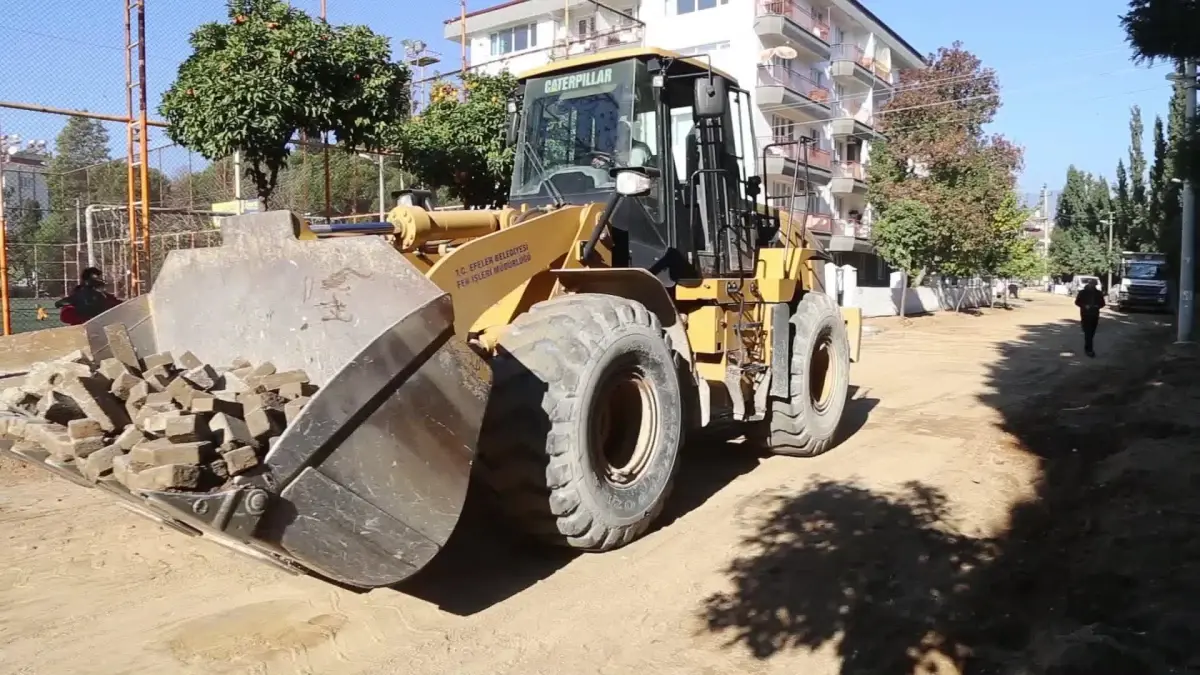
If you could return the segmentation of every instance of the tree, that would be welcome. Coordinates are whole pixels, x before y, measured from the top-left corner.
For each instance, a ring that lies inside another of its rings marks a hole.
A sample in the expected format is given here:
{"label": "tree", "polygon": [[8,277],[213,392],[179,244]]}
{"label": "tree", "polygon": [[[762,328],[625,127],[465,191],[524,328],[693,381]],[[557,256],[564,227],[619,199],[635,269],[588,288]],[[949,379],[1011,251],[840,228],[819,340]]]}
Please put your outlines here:
{"label": "tree", "polygon": [[935,230],[932,210],[925,204],[916,200],[906,199],[892,203],[876,220],[872,228],[873,243],[880,256],[892,266],[902,271],[906,277],[902,285],[899,307],[900,317],[905,315],[906,296],[910,278],[919,276],[934,265],[938,252],[938,236]]}
{"label": "tree", "polygon": [[[50,210],[57,211],[75,208],[75,200],[79,199],[85,204],[95,201],[97,196],[102,194],[106,197],[114,191],[111,182],[113,170],[102,170],[110,161],[108,132],[100,121],[78,116],[71,116],[56,138],[54,155],[49,163],[47,181],[50,198]],[[120,185],[124,196],[124,180]],[[121,202],[127,201],[122,195]]]}
{"label": "tree", "polygon": [[1075,227],[1059,227],[1052,232],[1049,255],[1051,272],[1059,276],[1068,276],[1082,274],[1101,274],[1109,269],[1105,246],[1095,234],[1083,228]]}
{"label": "tree", "polygon": [[[1129,183],[1123,160],[1118,160],[1116,175],[1115,193],[1113,199],[1114,221],[1114,236],[1132,248],[1131,242],[1136,241],[1135,221],[1136,217],[1129,190]],[[1153,208],[1147,205],[1147,215]]]}
{"label": "tree", "polygon": [[507,200],[513,165],[513,151],[504,145],[507,102],[516,89],[516,79],[507,73],[498,75],[468,74],[464,76],[462,93],[445,84],[436,87],[429,106],[423,113],[398,129],[396,141],[405,167],[427,188],[445,188],[466,207],[500,206]]}
{"label": "tree", "polygon": [[[1132,106],[1129,126],[1130,138],[1129,154],[1130,190],[1130,211],[1132,230],[1138,233],[1139,238],[1145,237],[1147,203],[1146,180],[1146,162],[1143,149],[1144,128],[1141,117],[1141,112],[1139,106]],[[1120,238],[1124,242],[1124,235]]]}
{"label": "tree", "polygon": [[1168,202],[1173,191],[1169,181],[1173,173],[1169,168],[1170,159],[1161,117],[1156,117],[1153,129],[1153,163],[1150,170],[1148,199],[1145,236],[1134,238],[1130,245],[1131,250],[1149,251],[1160,250],[1164,231],[1170,229],[1169,222],[1178,207],[1178,203],[1173,209]]}
{"label": "tree", "polygon": [[1200,4],[1193,0],[1129,0],[1128,11],[1120,18],[1127,40],[1134,51],[1135,59],[1139,61],[1153,61],[1163,59],[1200,59],[1200,41],[1196,40],[1195,28],[1200,25]]}
{"label": "tree", "polygon": [[980,270],[1004,278],[1024,278],[1024,269],[1027,265],[1027,261],[1017,261],[1024,253],[1022,242],[1034,241],[1025,235],[1024,226],[1030,215],[1030,210],[1021,208],[1017,195],[1014,190],[1007,196],[993,215],[993,238],[982,257]]}
{"label": "tree", "polygon": [[929,209],[934,253],[925,260],[929,267],[917,273],[934,270],[950,274],[970,274],[978,272],[993,239],[994,215],[1015,185],[1015,176],[1021,165],[1021,151],[1001,137],[984,135],[984,126],[992,121],[999,106],[999,86],[994,72],[957,42],[929,57],[930,68],[903,72],[897,95],[883,109],[878,127],[888,139],[872,146],[868,200],[879,210],[886,213],[892,204],[912,199]]}
{"label": "tree", "polygon": [[1090,176],[1084,172],[1078,170],[1074,165],[1070,165],[1067,170],[1066,180],[1058,201],[1055,218],[1056,224],[1060,227],[1087,227],[1086,217],[1088,213]]}
{"label": "tree", "polygon": [[168,137],[214,162],[240,151],[258,195],[268,204],[290,152],[290,144],[298,133],[316,139],[329,131],[347,151],[383,149],[389,131],[404,118],[408,107],[409,71],[401,64],[392,62],[388,39],[363,26],[335,26],[317,20],[279,0],[227,0],[229,23],[206,23],[193,32],[190,39],[193,52],[179,68],[177,79],[164,95],[160,111],[168,123]]}

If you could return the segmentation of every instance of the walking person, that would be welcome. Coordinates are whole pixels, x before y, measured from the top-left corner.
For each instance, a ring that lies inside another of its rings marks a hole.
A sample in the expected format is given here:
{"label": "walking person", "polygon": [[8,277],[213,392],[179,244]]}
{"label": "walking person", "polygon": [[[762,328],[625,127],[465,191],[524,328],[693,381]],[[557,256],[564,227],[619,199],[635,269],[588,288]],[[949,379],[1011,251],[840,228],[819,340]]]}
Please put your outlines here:
{"label": "walking person", "polygon": [[1075,300],[1075,304],[1080,310],[1080,319],[1085,341],[1085,352],[1088,357],[1095,357],[1094,344],[1094,337],[1099,324],[1100,311],[1106,304],[1104,293],[1097,288],[1097,282],[1093,279],[1089,279],[1084,286],[1078,293]]}

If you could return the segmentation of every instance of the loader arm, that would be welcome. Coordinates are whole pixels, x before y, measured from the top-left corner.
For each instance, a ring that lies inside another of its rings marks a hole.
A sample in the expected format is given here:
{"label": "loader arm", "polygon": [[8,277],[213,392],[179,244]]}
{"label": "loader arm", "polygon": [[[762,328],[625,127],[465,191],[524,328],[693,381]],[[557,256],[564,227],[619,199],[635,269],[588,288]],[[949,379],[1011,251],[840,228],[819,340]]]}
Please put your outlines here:
{"label": "loader arm", "polygon": [[427,278],[452,297],[455,333],[461,337],[493,325],[507,325],[522,308],[549,296],[550,288],[538,284],[535,298],[525,298],[535,276],[552,269],[578,267],[582,242],[586,242],[602,208],[601,205],[571,206],[545,212],[465,243],[440,259],[427,273]]}

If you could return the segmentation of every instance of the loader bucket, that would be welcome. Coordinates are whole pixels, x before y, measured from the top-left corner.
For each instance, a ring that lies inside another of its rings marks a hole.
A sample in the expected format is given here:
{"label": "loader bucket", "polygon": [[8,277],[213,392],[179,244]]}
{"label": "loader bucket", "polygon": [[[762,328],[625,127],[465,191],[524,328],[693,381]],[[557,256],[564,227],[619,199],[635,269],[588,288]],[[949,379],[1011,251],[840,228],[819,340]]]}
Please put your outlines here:
{"label": "loader bucket", "polygon": [[[155,492],[133,494],[111,478],[97,485],[121,498],[131,509],[182,531],[207,536],[237,550],[299,572],[311,572],[354,587],[370,588],[394,584],[416,573],[442,549],[460,517],[490,386],[490,370],[454,331],[451,298],[428,280],[386,241],[376,235],[299,241],[299,224],[289,212],[271,212],[224,219],[221,247],[170,252],[149,294],[135,298],[85,324],[88,342],[96,360],[114,355],[106,328],[122,323],[140,358],[156,352],[191,352],[207,363],[226,364],[237,358],[273,363],[279,370],[304,369],[319,390],[267,453],[263,472],[234,479],[233,487],[214,493]],[[9,452],[61,474],[75,470],[10,447]]]}

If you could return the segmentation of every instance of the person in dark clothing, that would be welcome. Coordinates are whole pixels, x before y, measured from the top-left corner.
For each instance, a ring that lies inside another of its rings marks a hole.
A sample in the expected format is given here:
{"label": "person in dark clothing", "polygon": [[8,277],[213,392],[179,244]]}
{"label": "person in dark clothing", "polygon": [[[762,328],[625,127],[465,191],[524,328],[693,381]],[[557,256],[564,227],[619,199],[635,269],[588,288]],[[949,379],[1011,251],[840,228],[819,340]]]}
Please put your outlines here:
{"label": "person in dark clothing", "polygon": [[90,266],[81,273],[81,283],[74,288],[70,295],[57,301],[55,307],[63,310],[63,322],[74,326],[87,321],[119,304],[118,300],[106,291],[106,284],[100,269]]}
{"label": "person in dark clothing", "polygon": [[1095,357],[1094,344],[1094,337],[1099,324],[1100,311],[1106,304],[1103,292],[1098,289],[1095,280],[1088,280],[1084,288],[1080,290],[1075,299],[1075,304],[1080,310],[1080,318],[1085,340],[1085,353],[1090,357]]}

